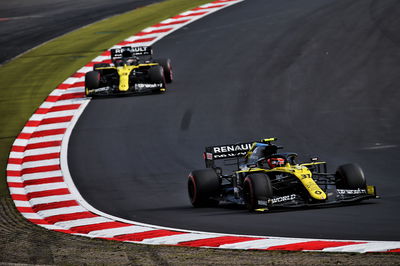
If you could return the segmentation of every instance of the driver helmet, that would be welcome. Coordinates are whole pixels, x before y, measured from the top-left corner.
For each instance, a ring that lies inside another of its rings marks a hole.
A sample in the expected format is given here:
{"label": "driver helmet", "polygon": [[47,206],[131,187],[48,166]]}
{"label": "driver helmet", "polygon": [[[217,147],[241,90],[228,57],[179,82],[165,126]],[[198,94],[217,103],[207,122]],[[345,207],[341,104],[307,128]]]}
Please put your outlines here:
{"label": "driver helmet", "polygon": [[116,59],[118,60],[114,60],[114,62],[113,62],[115,66],[123,66],[124,64],[123,60],[121,59]]}
{"label": "driver helmet", "polygon": [[124,50],[122,53],[122,58],[127,58],[132,57],[132,52],[128,50]]}
{"label": "driver helmet", "polygon": [[137,65],[138,63],[138,59],[134,57],[130,58],[126,60],[127,61],[127,65]]}
{"label": "driver helmet", "polygon": [[285,161],[284,158],[274,157],[267,159],[267,162],[268,164],[271,169],[276,167],[283,166],[284,166]]}

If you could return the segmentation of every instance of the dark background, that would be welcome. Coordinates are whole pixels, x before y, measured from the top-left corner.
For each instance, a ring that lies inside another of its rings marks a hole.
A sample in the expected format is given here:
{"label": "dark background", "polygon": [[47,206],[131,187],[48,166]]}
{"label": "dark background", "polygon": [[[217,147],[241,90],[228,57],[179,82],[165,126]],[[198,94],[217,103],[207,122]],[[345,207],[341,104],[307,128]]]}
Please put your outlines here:
{"label": "dark background", "polygon": [[163,0],[115,0],[111,1],[103,0],[87,0],[83,1],[77,0],[16,0],[8,1],[2,0],[0,4],[0,64],[34,47],[54,38],[86,25],[113,15],[129,11],[138,7],[150,4],[156,2],[160,2]]}

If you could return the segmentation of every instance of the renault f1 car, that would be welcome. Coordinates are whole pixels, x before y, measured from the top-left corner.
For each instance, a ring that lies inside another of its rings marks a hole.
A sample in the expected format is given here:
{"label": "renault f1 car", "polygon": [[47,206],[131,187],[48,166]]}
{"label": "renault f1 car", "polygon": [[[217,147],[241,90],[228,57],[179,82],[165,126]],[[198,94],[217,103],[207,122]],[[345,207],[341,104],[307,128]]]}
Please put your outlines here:
{"label": "renault f1 car", "polygon": [[164,92],[166,89],[166,83],[171,83],[173,79],[171,63],[171,59],[152,59],[153,52],[152,47],[131,47],[128,46],[110,50],[112,64],[104,63],[94,64],[93,71],[89,71],[85,76],[85,92],[86,96],[115,95],[151,92]]}
{"label": "renault f1 car", "polygon": [[[327,173],[327,163],[314,158],[308,162],[302,163],[296,163],[297,153],[278,153],[278,150],[283,148],[272,143],[277,138],[270,138],[255,142],[206,147],[204,155],[206,168],[192,171],[188,177],[188,192],[191,203],[194,207],[216,206],[221,202],[233,203],[245,206],[251,211],[267,211],[275,208],[294,207],[326,206],[335,204],[356,202],[367,199],[378,198],[375,186],[367,185],[362,169],[357,164],[346,164],[339,167],[335,173]],[[215,163],[221,160],[232,162],[224,165],[234,165],[235,169],[226,175],[221,168]]]}

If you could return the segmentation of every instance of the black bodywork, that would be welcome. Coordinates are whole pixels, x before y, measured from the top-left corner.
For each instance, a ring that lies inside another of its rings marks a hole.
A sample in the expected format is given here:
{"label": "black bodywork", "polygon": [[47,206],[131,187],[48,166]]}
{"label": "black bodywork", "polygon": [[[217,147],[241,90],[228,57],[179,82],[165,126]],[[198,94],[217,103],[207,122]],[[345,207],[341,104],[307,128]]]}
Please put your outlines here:
{"label": "black bodywork", "polygon": [[[191,202],[195,207],[215,205],[219,203],[233,203],[247,206],[249,210],[263,211],[275,208],[296,207],[326,206],[356,202],[367,199],[377,198],[375,186],[367,186],[361,169],[358,165],[350,164],[340,166],[335,173],[327,172],[327,162],[321,162],[314,158],[307,163],[296,163],[297,153],[277,153],[282,147],[271,144],[271,138],[266,141],[250,143],[244,143],[207,147],[204,156],[207,169],[192,171],[189,177],[188,189]],[[266,163],[266,159],[275,157],[281,158],[285,161],[285,166],[271,169]],[[325,193],[325,199],[312,197],[317,195]],[[314,182],[319,188],[310,187]],[[230,167],[228,174],[224,173],[226,169]],[[204,180],[208,180],[207,186],[203,184]],[[212,180],[216,178],[218,182]]]}
{"label": "black bodywork", "polygon": [[[85,79],[86,96],[115,95],[141,93],[147,93],[162,92],[166,90],[166,83],[172,82],[172,71],[169,59],[152,59],[153,52],[152,47],[131,47],[127,46],[110,50],[112,64],[104,63],[95,64],[92,71],[86,74]],[[127,84],[122,89],[121,83]],[[128,75],[127,79],[123,78]]]}

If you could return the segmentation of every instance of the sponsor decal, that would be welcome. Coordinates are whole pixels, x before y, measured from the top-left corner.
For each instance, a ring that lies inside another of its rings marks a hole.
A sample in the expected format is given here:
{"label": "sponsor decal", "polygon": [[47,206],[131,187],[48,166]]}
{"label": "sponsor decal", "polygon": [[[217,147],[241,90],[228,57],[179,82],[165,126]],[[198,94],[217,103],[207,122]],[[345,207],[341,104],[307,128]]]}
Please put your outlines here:
{"label": "sponsor decal", "polygon": [[124,51],[128,51],[133,53],[134,54],[138,55],[145,54],[149,54],[149,56],[152,52],[152,48],[150,47],[143,46],[135,47],[131,47],[127,46],[125,47],[117,48],[112,50],[113,54],[116,56],[120,56]]}
{"label": "sponsor decal", "polygon": [[107,87],[103,87],[101,88],[90,90],[89,89],[89,93],[95,93],[107,91],[110,89]]}
{"label": "sponsor decal", "polygon": [[246,152],[239,152],[235,153],[230,153],[218,154],[214,154],[214,159],[228,158],[233,157],[244,156],[248,153]]}
{"label": "sponsor decal", "polygon": [[272,198],[270,201],[272,204],[284,202],[294,200],[296,198],[296,194],[290,194],[292,195],[288,195],[279,197]]}
{"label": "sponsor decal", "polygon": [[133,47],[127,46],[125,47],[111,49],[111,55],[112,59],[117,59],[122,58],[122,54],[126,51],[130,52],[133,55],[151,55],[152,53],[152,48],[150,47],[143,46],[137,47]]}
{"label": "sponsor decal", "polygon": [[341,195],[347,194],[350,195],[354,195],[367,194],[367,191],[364,189],[351,190],[349,189],[337,189],[337,193]]}
{"label": "sponsor decal", "polygon": [[158,88],[162,87],[162,83],[137,83],[139,84],[135,84],[135,89],[149,89]]}
{"label": "sponsor decal", "polygon": [[140,46],[142,47],[131,47],[131,51],[136,52],[143,52],[147,51],[148,48],[146,47]]}
{"label": "sponsor decal", "polygon": [[269,205],[268,204],[268,202],[267,201],[259,200],[258,201],[258,205],[265,206]]}
{"label": "sponsor decal", "polygon": [[251,147],[252,144],[250,143],[245,143],[247,144],[229,145],[223,146],[213,147],[213,152],[214,154],[221,153],[233,152],[242,151],[248,151]]}

